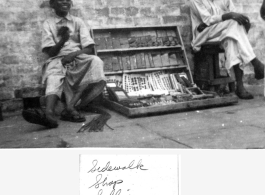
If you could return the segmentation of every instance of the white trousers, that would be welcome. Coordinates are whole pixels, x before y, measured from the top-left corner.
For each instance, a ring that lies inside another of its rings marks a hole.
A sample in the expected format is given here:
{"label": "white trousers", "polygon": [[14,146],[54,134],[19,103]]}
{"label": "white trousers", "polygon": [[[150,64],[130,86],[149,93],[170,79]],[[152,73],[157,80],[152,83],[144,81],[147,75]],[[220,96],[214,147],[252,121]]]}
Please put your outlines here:
{"label": "white trousers", "polygon": [[205,30],[197,34],[195,39],[192,42],[192,47],[195,52],[200,50],[202,44],[207,42],[211,42],[220,41],[225,51],[226,61],[225,66],[228,71],[235,65],[239,64],[241,68],[252,60],[256,57],[253,50],[251,45],[248,39],[246,31],[243,25],[239,25],[236,21],[232,20],[227,20],[222,22],[221,22],[206,28]]}

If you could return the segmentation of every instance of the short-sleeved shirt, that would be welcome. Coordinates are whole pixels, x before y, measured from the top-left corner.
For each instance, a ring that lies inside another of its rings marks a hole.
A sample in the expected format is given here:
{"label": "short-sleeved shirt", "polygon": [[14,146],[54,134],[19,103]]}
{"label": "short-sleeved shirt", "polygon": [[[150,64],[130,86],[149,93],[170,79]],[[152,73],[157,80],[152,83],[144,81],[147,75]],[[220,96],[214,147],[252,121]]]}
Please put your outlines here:
{"label": "short-sleeved shirt", "polygon": [[88,27],[87,27],[82,19],[71,15],[69,14],[65,17],[60,17],[54,14],[54,16],[49,18],[48,19],[44,21],[43,25],[42,40],[42,49],[56,45],[60,40],[61,38],[58,34],[58,30],[63,26],[67,26],[70,30],[70,36],[69,40],[65,43],[59,54],[56,56],[66,55],[72,52],[74,52],[84,48],[92,44],[94,44],[94,41],[91,36]]}
{"label": "short-sleeved shirt", "polygon": [[209,26],[217,23],[222,21],[222,15],[229,12],[236,12],[236,9],[232,1],[233,0],[192,0],[190,1],[191,15],[193,36],[193,39],[197,38],[196,37],[197,31],[197,27],[202,23],[204,23]]}

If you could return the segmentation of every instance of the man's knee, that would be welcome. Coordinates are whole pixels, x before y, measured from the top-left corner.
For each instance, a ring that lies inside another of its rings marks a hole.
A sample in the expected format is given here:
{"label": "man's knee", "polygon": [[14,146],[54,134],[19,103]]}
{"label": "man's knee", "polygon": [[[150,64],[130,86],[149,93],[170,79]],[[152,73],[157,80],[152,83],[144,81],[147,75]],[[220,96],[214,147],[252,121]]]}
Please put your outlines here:
{"label": "man's knee", "polygon": [[97,56],[93,56],[93,57],[92,61],[97,64],[102,64],[103,66],[103,61]]}
{"label": "man's knee", "polygon": [[52,75],[48,77],[45,84],[46,84],[45,94],[46,96],[49,95],[58,95],[56,96],[61,97],[62,92],[63,90],[64,76],[56,75]]}
{"label": "man's knee", "polygon": [[93,68],[98,68],[96,69],[100,68],[98,69],[103,69],[104,65],[104,62],[97,56],[92,56],[91,65]]}
{"label": "man's knee", "polygon": [[227,26],[227,28],[237,27],[238,28],[244,28],[244,25],[241,25],[236,21],[232,19],[229,20],[224,21],[224,22]]}

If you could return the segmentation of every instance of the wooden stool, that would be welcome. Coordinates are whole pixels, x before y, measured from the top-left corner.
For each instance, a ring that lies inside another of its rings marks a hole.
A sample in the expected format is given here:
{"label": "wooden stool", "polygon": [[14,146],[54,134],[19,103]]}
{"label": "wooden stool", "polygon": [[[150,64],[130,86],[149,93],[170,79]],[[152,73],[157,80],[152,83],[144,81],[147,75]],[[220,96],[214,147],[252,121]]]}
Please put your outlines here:
{"label": "wooden stool", "polygon": [[221,76],[220,74],[219,61],[219,55],[220,53],[224,53],[224,50],[220,48],[220,42],[210,42],[208,43],[203,44],[200,51],[194,54],[194,82],[202,89],[210,90],[213,91],[218,90],[218,89],[220,85],[224,86],[228,83],[230,92],[234,92],[235,90],[235,80],[228,76]]}

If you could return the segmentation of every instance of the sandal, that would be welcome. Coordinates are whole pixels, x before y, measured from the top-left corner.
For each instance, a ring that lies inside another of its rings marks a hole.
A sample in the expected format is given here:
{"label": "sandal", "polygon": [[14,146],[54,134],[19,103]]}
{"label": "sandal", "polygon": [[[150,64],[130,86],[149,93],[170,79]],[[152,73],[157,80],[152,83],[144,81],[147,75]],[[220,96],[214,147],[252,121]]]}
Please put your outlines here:
{"label": "sandal", "polygon": [[47,117],[43,111],[39,109],[27,109],[22,111],[22,115],[25,120],[30,123],[37,124],[50,128],[57,128],[58,126],[58,124],[56,120],[52,119],[52,117],[51,116]]}
{"label": "sandal", "polygon": [[65,109],[61,112],[61,117],[60,119],[64,121],[77,122],[84,122],[86,121],[85,117],[81,115],[78,111],[74,110],[73,111],[69,111]]}

